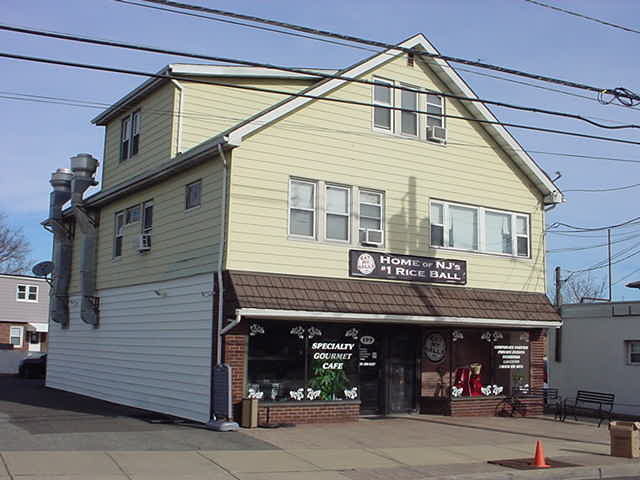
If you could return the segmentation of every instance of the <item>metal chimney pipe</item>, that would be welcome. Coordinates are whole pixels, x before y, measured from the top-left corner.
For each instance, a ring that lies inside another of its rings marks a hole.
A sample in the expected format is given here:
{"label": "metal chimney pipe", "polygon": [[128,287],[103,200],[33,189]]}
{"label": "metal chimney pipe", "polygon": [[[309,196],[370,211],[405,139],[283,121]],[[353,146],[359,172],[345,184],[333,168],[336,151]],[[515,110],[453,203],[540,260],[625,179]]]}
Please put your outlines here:
{"label": "metal chimney pipe", "polygon": [[49,315],[52,321],[59,323],[64,326],[68,325],[69,318],[68,297],[72,251],[72,240],[62,221],[62,207],[71,198],[71,185],[73,176],[71,170],[64,168],[58,168],[51,176],[50,183],[53,189],[50,195],[50,202],[49,223],[54,235],[53,246],[53,259],[54,267],[52,280],[53,284],[50,292],[50,300]]}

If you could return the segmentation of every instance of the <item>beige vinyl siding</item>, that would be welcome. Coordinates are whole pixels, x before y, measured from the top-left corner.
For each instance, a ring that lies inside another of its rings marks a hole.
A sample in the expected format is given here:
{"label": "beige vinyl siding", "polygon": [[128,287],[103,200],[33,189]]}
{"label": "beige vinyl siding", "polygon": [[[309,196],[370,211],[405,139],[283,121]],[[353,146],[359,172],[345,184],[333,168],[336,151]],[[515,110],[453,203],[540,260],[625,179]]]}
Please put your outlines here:
{"label": "beige vinyl siding", "polygon": [[[217,268],[222,178],[222,162],[216,158],[154,186],[110,204],[102,209],[98,243],[97,265],[98,269],[97,284],[98,289],[137,284],[189,276],[200,273],[212,272]],[[141,233],[141,222],[125,226],[122,257],[113,259],[114,216],[116,212],[152,199],[154,206],[153,218],[152,247],[148,253],[138,253],[137,248],[138,238]],[[185,211],[185,186],[202,178],[202,191],[201,206]]]}
{"label": "beige vinyl siding", "polygon": [[[348,276],[348,250],[359,246],[287,239],[288,179],[293,176],[385,191],[386,240],[384,250],[390,252],[468,260],[468,286],[501,289],[545,291],[544,272],[543,217],[540,193],[478,124],[463,120],[446,119],[448,142],[446,146],[372,131],[372,108],[316,101],[245,140],[234,153],[231,183],[229,248],[226,266],[230,269],[341,277]],[[428,202],[431,198],[531,214],[531,259],[525,259],[433,248],[429,244]],[[415,68],[407,67],[405,58],[397,58],[378,68],[374,75],[442,92],[442,84],[418,62]],[[370,85],[348,84],[330,94],[335,97],[371,103],[372,93]],[[448,114],[471,116],[458,102],[446,100]],[[471,144],[476,147],[460,146],[455,143]],[[362,77],[372,79],[374,71]]]}
{"label": "beige vinyl siding", "polygon": [[211,325],[212,297],[201,294],[214,288],[211,275],[206,274],[181,279],[129,287],[98,290],[100,305],[100,327],[95,328],[82,322],[80,318],[80,297],[72,297],[70,303],[70,325],[64,330],[59,324],[52,324],[49,333],[49,349],[46,385],[53,387],[109,401],[204,422],[209,419],[211,348]]}
{"label": "beige vinyl siding", "polygon": [[[284,95],[232,88],[215,85],[208,85],[180,80],[180,84],[183,88],[182,142],[181,150],[186,151],[204,141],[254,115],[266,108],[286,98]],[[298,92],[312,84],[312,80],[272,79],[239,79],[214,79],[218,83],[229,83],[242,86],[249,86],[293,92]]]}
{"label": "beige vinyl siding", "polygon": [[[174,131],[175,127],[174,113],[175,109],[175,87],[169,83],[162,86],[150,94],[139,103],[114,119],[106,127],[104,161],[102,179],[102,188],[105,189],[122,182],[144,171],[154,167],[169,160],[172,152],[172,142],[175,137]],[[121,163],[120,159],[120,149],[121,129],[122,119],[139,109],[141,113],[141,121],[139,153]]]}
{"label": "beige vinyl siding", "polygon": [[[71,295],[80,293],[80,283],[81,275],[80,271],[81,265],[82,239],[82,235],[79,228],[73,228],[74,234],[72,242],[72,250],[70,272],[69,294]],[[75,227],[75,220],[70,216],[65,219],[71,227]]]}

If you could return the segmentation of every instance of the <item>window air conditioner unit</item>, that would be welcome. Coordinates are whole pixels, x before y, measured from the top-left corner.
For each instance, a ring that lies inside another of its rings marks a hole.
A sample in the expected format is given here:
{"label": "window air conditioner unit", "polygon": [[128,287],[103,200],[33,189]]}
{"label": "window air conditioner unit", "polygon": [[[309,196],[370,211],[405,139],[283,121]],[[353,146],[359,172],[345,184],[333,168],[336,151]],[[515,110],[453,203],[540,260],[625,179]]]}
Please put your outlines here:
{"label": "window air conditioner unit", "polygon": [[383,231],[376,229],[364,229],[365,237],[363,243],[369,245],[382,246],[383,242]]}
{"label": "window air conditioner unit", "polygon": [[151,235],[149,234],[143,234],[138,237],[138,244],[137,248],[138,252],[143,252],[151,250]]}
{"label": "window air conditioner unit", "polygon": [[430,141],[434,141],[442,143],[446,142],[446,129],[442,127],[432,126],[427,128],[427,139]]}

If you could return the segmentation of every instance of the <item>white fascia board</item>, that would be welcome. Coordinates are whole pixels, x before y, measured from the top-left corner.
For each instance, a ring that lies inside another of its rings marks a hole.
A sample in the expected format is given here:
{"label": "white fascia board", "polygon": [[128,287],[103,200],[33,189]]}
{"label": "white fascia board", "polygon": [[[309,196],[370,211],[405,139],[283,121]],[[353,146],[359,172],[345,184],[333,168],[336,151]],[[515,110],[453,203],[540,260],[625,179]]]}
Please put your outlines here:
{"label": "white fascia board", "polygon": [[[522,148],[506,129],[500,125],[482,124],[486,131],[502,146],[509,157],[516,163],[543,194],[545,203],[559,203],[563,201],[563,195],[547,176],[525,152],[521,152]],[[237,145],[241,143],[244,137],[278,119],[313,100],[305,97],[295,97],[273,109],[268,111],[236,129],[229,131],[230,143]],[[443,82],[457,94],[474,98],[478,98],[464,81],[446,61],[434,58],[432,68]],[[389,49],[343,72],[341,76],[357,77],[371,70],[403,53],[401,50]],[[435,54],[440,54],[421,33],[399,44],[400,48],[422,47],[425,51]],[[306,92],[308,95],[319,96],[326,95],[343,84],[348,80],[332,79]],[[467,107],[473,115],[483,120],[498,121],[484,104],[477,102],[467,102]]]}
{"label": "white fascia board", "polygon": [[562,322],[542,321],[534,321],[502,319],[492,319],[465,317],[431,316],[350,313],[269,309],[245,308],[236,309],[236,316],[259,319],[300,320],[340,322],[387,323],[418,325],[426,326],[431,325],[435,326],[482,327],[552,328],[558,328],[562,327]]}
{"label": "white fascia board", "polygon": [[48,331],[48,323],[30,322],[29,321],[29,326],[33,328],[32,332],[33,331],[47,333]]}
{"label": "white fascia board", "polygon": [[337,72],[335,69],[306,69],[310,74],[285,71],[275,69],[259,67],[239,66],[209,65],[195,64],[170,64],[171,73],[176,75],[193,76],[232,77],[267,78],[300,79],[314,79],[318,78],[313,73],[333,74]]}
{"label": "white fascia board", "polygon": [[[120,99],[97,116],[92,119],[91,123],[98,125],[105,125],[115,116],[119,114],[121,110],[157,88],[163,81],[168,81],[165,79],[151,77],[145,81],[139,86]],[[166,75],[170,70],[170,65],[160,70],[156,75]]]}

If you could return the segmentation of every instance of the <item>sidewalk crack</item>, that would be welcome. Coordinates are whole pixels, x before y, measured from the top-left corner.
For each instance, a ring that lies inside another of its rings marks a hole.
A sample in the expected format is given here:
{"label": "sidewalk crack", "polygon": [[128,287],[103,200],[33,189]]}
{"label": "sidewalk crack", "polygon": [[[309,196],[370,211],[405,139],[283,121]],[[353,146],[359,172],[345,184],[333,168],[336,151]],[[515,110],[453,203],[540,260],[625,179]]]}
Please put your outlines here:
{"label": "sidewalk crack", "polygon": [[115,459],[109,452],[104,452],[104,454],[112,460],[112,461],[126,478],[129,480],[133,480],[133,477],[130,476]]}

